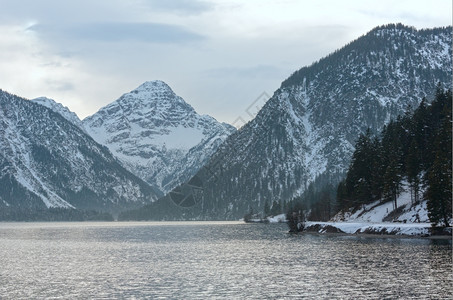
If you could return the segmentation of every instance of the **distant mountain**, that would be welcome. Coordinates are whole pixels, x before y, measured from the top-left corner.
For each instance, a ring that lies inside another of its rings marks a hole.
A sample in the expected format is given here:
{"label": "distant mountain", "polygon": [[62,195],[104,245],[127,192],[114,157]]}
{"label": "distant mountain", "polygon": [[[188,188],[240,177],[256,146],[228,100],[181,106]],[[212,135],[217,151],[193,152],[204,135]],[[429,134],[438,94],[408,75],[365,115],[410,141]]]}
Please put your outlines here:
{"label": "distant mountain", "polygon": [[83,125],[81,121],[77,115],[66,107],[52,99],[45,97],[40,97],[30,100],[46,107],[59,114],[72,123],[83,130],[84,130]]}
{"label": "distant mountain", "polygon": [[[322,185],[328,183],[336,183],[343,177],[348,167],[357,137],[369,127],[374,132],[380,131],[388,122],[407,111],[415,108],[424,96],[432,100],[438,82],[451,87],[452,71],[452,27],[419,30],[401,25],[391,24],[377,28],[310,66],[302,68],[285,80],[254,119],[228,138],[219,148],[205,167],[198,172],[194,178],[203,183],[202,197],[195,198],[193,208],[180,208],[173,204],[168,196],[139,211],[123,214],[122,218],[183,219],[238,219],[250,210],[262,212],[266,202],[270,204],[275,201],[283,204],[304,192],[310,184]],[[173,195],[178,195],[184,190],[193,191],[182,186],[175,189]]]}
{"label": "distant mountain", "polygon": [[[156,199],[156,194],[150,186],[123,168],[106,147],[100,145],[78,127],[61,115],[42,105],[43,100],[33,101],[27,100],[0,90],[0,219],[23,219],[36,213],[55,208],[73,208],[85,210],[95,210],[116,213],[122,210],[141,206]],[[48,104],[53,102],[44,100]]]}
{"label": "distant mountain", "polygon": [[176,95],[168,85],[161,81],[150,81],[144,83],[134,90],[123,95],[117,100],[103,108],[93,115],[83,120],[84,128],[96,141],[108,147],[113,154],[119,159],[126,168],[150,184],[163,195],[179,184],[186,181],[200,169],[217,149],[220,144],[236,129],[230,125],[218,122],[213,118],[206,115],[198,115],[194,109],[180,97]]}

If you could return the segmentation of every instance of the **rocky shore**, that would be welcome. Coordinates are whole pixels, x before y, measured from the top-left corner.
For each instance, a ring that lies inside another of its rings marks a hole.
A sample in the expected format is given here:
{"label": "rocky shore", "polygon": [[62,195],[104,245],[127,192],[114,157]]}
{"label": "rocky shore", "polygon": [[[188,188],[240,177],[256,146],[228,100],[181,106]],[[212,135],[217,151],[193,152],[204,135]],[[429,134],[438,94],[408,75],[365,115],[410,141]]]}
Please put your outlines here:
{"label": "rocky shore", "polygon": [[329,234],[362,235],[382,236],[405,237],[435,238],[452,239],[452,227],[444,228],[432,228],[430,223],[412,223],[408,224],[400,223],[382,223],[348,222],[306,222],[303,232],[306,233]]}

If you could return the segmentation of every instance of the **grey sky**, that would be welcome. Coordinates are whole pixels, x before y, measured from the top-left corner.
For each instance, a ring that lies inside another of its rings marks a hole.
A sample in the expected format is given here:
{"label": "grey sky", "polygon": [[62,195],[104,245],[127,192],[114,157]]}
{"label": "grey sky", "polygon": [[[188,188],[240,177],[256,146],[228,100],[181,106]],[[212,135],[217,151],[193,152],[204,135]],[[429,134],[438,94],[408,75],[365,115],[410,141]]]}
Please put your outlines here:
{"label": "grey sky", "polygon": [[319,59],[379,25],[398,22],[418,28],[452,25],[452,0],[315,0],[196,1],[184,0],[134,0],[130,1],[108,0],[65,0],[22,0],[0,1],[1,12],[0,17],[0,88],[27,98],[46,96],[61,102],[83,118],[148,80],[160,79],[165,81],[200,113],[212,115],[221,121],[232,123],[238,116],[247,117],[245,109],[264,92],[271,95],[292,72]]}

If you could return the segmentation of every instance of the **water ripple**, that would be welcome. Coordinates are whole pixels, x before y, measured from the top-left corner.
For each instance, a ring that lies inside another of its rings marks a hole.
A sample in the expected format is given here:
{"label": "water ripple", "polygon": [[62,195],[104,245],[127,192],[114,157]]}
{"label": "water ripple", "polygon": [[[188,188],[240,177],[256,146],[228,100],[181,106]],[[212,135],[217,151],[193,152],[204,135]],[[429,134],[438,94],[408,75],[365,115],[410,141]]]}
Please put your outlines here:
{"label": "water ripple", "polygon": [[242,298],[279,299],[297,298],[320,299],[363,299],[424,298],[449,299],[453,293],[451,243],[437,244],[429,240],[407,239],[377,239],[342,236],[317,236],[313,235],[293,236],[286,234],[286,225],[256,225],[229,223],[87,223],[0,224],[0,299],[67,299],[84,298],[107,299],[117,298],[136,299],[223,299]]}

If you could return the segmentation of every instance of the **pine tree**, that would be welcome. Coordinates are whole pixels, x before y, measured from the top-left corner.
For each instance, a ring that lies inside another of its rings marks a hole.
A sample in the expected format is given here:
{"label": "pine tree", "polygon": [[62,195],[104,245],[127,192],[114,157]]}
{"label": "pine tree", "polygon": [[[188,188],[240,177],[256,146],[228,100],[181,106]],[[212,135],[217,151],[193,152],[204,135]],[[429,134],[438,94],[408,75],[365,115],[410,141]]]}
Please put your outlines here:
{"label": "pine tree", "polygon": [[432,166],[429,168],[427,176],[427,188],[426,195],[427,201],[428,215],[433,226],[441,224],[445,226],[449,226],[449,221],[452,217],[452,128],[451,103],[452,99],[451,90],[441,94],[438,92],[436,98],[436,103],[433,103],[433,107],[437,109],[442,106],[440,121],[442,122],[433,144],[434,152],[434,160]]}
{"label": "pine tree", "polygon": [[392,201],[395,210],[398,207],[397,202],[397,198],[400,192],[401,186],[401,180],[400,169],[398,163],[398,158],[394,155],[390,157],[389,164],[386,169],[384,177],[384,197],[386,201]]}
{"label": "pine tree", "polygon": [[370,159],[373,155],[371,137],[371,131],[368,129],[365,134],[360,135],[355,147],[356,148],[353,154],[352,161],[346,179],[346,188],[354,202],[355,205],[365,204],[370,202],[373,200],[372,185],[372,164],[370,164]]}
{"label": "pine tree", "polygon": [[264,214],[265,216],[269,216],[270,212],[270,208],[268,200],[266,198],[264,206]]}
{"label": "pine tree", "polygon": [[340,210],[344,210],[350,207],[351,205],[348,195],[346,185],[346,181],[344,180],[338,184],[337,191],[337,205],[338,205],[337,209]]}
{"label": "pine tree", "polygon": [[271,211],[270,211],[272,216],[273,214],[274,216],[280,214],[282,210],[281,204],[276,200],[274,200],[272,206]]}
{"label": "pine tree", "polygon": [[322,190],[321,193],[319,201],[322,205],[322,212],[321,210],[323,220],[328,221],[332,216],[332,198],[330,192],[331,187],[328,186]]}
{"label": "pine tree", "polygon": [[382,141],[383,164],[382,169],[384,173],[383,178],[383,197],[385,201],[392,201],[396,210],[397,206],[397,198],[400,192],[401,186],[401,182],[403,171],[403,150],[402,137],[404,130],[402,127],[403,118],[398,118],[398,120],[394,122],[390,122],[383,133]]}
{"label": "pine tree", "polygon": [[429,113],[426,105],[427,99],[423,98],[418,108],[414,112],[412,125],[413,125],[411,132],[418,148],[423,151],[418,152],[420,156],[419,158],[421,165],[421,170],[427,170],[429,162],[430,153],[427,149],[430,143],[431,133],[429,129]]}
{"label": "pine tree", "polygon": [[420,188],[420,177],[421,167],[420,152],[417,141],[414,137],[410,144],[407,156],[406,157],[406,171],[407,177],[411,191],[411,197],[413,202],[417,203],[419,199],[418,199]]}
{"label": "pine tree", "polygon": [[452,208],[451,203],[452,199],[451,198],[452,194],[451,183],[452,176],[451,175],[451,164],[442,154],[438,152],[433,165],[427,177],[428,186],[426,194],[428,200],[427,205],[429,218],[433,226],[436,226],[443,223],[444,226],[449,226],[449,221],[452,217],[451,212]]}
{"label": "pine tree", "polygon": [[374,201],[381,199],[383,192],[383,187],[385,168],[384,169],[383,152],[381,142],[379,138],[375,137],[372,142],[373,155],[370,158],[372,167],[371,168],[371,184],[373,200]]}

